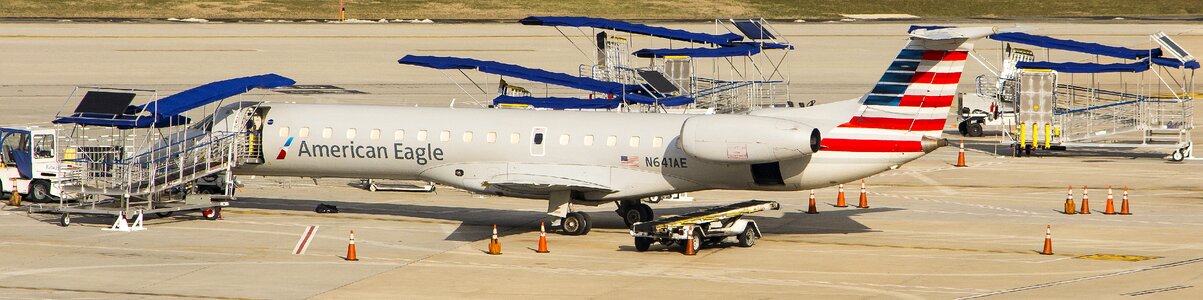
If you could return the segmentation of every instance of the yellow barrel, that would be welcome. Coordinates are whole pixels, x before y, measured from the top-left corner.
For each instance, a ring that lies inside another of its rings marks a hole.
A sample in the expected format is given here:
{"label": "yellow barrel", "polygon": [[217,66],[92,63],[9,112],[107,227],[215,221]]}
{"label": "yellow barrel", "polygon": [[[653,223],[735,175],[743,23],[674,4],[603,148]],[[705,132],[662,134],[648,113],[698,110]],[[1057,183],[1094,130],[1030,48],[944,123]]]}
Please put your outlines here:
{"label": "yellow barrel", "polygon": [[1039,133],[1039,124],[1037,123],[1033,123],[1031,128],[1032,130],[1032,135],[1031,139],[1032,143],[1032,147],[1035,148],[1039,147],[1039,141],[1038,143]]}
{"label": "yellow barrel", "polygon": [[1045,149],[1051,148],[1051,137],[1053,130],[1051,125],[1047,123],[1045,123],[1044,146]]}
{"label": "yellow barrel", "polygon": [[1019,145],[1020,149],[1022,149],[1026,148],[1026,136],[1027,132],[1026,128],[1026,124],[1021,123],[1019,126]]}

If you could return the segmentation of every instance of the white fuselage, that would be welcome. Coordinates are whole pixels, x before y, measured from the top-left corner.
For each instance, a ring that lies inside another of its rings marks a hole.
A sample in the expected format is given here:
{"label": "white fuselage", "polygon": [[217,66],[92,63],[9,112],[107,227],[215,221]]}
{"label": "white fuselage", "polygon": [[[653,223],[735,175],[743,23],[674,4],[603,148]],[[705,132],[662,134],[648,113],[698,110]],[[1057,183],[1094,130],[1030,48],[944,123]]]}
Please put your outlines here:
{"label": "white fuselage", "polygon": [[[778,162],[782,184],[758,184],[749,164],[711,162],[688,155],[678,146],[682,125],[692,115],[603,112],[428,108],[384,106],[291,104],[264,103],[261,107],[268,107],[262,132],[263,164],[242,165],[235,173],[263,175],[427,180],[476,192],[545,199],[547,194],[528,191],[499,189],[489,183],[500,181],[573,182],[585,186],[606,186],[608,191],[583,192],[580,200],[595,201],[619,200],[708,189],[766,190],[805,190],[847,182],[878,173],[921,156],[924,152],[819,152],[800,158]],[[836,124],[815,116],[815,128],[827,133]],[[772,118],[763,116],[738,116],[742,118]],[[536,141],[535,135],[542,133],[542,141]],[[806,118],[795,119],[805,123]]]}

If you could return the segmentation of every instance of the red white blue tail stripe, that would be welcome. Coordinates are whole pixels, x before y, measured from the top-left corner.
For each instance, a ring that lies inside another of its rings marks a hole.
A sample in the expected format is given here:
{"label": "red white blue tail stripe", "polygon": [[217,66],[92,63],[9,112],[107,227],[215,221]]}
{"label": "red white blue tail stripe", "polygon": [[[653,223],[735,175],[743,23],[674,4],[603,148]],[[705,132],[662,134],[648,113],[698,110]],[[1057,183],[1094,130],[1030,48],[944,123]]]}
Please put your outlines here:
{"label": "red white blue tail stripe", "polygon": [[862,100],[859,110],[851,119],[835,128],[823,141],[824,151],[863,152],[923,152],[921,144],[923,137],[938,138],[943,130],[971,44],[965,43],[949,47],[949,43],[933,43],[953,50],[938,50],[926,45],[932,41],[921,39],[912,39],[890,65],[875,86]]}

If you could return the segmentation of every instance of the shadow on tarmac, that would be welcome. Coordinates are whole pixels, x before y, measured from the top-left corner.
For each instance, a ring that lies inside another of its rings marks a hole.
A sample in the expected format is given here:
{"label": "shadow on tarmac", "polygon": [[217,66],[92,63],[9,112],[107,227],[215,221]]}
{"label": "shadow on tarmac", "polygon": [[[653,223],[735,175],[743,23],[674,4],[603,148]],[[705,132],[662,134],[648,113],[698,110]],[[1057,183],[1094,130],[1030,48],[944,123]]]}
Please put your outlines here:
{"label": "shadow on tarmac", "polygon": [[[394,216],[462,222],[445,240],[452,241],[476,241],[490,238],[494,224],[505,229],[498,232],[501,236],[538,231],[540,221],[547,222],[548,232],[554,232],[551,222],[553,218],[541,212],[483,208],[466,208],[412,204],[382,203],[371,203],[242,197],[232,207],[313,213],[314,216],[322,216],[312,211],[319,204],[337,205],[341,213]],[[871,232],[871,229],[852,219],[855,215],[902,210],[895,208],[843,209],[824,211],[817,215],[808,215],[802,210],[783,208],[786,212],[780,217],[747,216],[757,222],[763,234],[818,234]],[[594,229],[627,230],[621,218],[611,211],[588,212]],[[658,208],[653,205],[656,216],[679,215],[709,207],[701,206]]]}

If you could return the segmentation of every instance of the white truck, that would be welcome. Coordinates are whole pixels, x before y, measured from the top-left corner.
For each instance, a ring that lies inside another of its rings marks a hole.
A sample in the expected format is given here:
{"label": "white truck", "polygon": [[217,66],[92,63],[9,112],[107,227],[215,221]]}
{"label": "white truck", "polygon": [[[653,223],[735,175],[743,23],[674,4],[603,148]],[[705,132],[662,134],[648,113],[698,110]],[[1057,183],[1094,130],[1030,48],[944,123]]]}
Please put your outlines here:
{"label": "white truck", "polygon": [[54,129],[31,127],[5,127],[0,129],[0,189],[5,195],[20,194],[26,199],[37,202],[47,202],[55,200],[62,195],[56,183],[60,180],[60,171],[65,165],[61,164],[58,155],[63,155],[57,149],[57,135]]}

